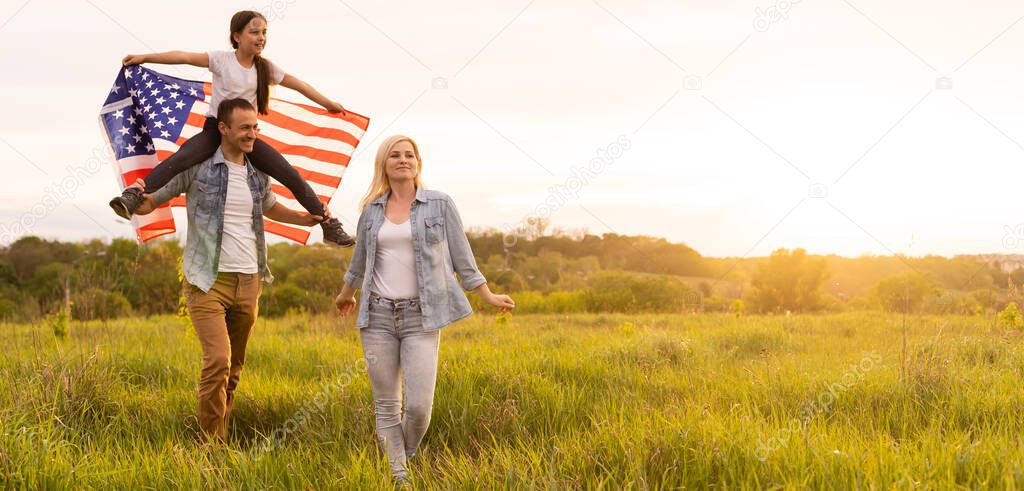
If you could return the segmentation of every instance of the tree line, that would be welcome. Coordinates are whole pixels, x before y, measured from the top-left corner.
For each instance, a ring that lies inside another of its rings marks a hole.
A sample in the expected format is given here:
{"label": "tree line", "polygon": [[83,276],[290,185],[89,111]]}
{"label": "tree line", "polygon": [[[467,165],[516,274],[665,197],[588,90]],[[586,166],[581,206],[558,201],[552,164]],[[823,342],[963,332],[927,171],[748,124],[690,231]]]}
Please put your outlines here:
{"label": "tree line", "polygon": [[[654,237],[556,231],[512,238],[496,230],[470,230],[469,238],[479,266],[495,290],[516,293],[519,312],[569,313],[574,312],[812,312],[854,309],[970,314],[1000,309],[1009,302],[1021,303],[1014,285],[1024,284],[1024,269],[1009,273],[976,258],[869,256],[854,258],[809,255],[801,249],[781,249],[764,258],[707,258],[685,245]],[[174,239],[158,240],[142,245],[127,239],[61,242],[28,236],[0,249],[0,320],[29,322],[65,309],[75,319],[106,319],[129,315],[173,314],[179,309],[181,245]],[[292,311],[329,312],[351,256],[351,250],[321,245],[302,246],[281,243],[269,246],[268,260],[276,282],[264,289],[260,311],[272,317]]]}

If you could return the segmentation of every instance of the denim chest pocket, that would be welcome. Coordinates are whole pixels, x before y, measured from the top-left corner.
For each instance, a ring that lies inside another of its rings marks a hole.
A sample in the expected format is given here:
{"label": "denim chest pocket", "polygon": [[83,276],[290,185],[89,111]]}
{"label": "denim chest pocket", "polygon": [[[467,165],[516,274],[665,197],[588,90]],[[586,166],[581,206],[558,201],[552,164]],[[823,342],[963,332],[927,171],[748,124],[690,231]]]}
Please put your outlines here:
{"label": "denim chest pocket", "polygon": [[219,186],[220,176],[217,174],[216,169],[211,167],[205,172],[199,172],[195,178],[195,187],[198,192],[204,195],[218,190]]}
{"label": "denim chest pocket", "polygon": [[444,216],[429,216],[425,218],[425,234],[426,242],[432,244],[437,244],[444,240]]}
{"label": "denim chest pocket", "polygon": [[212,215],[217,204],[218,198],[216,195],[219,187],[216,181],[218,177],[212,173],[200,174],[196,179],[194,185],[194,191],[198,194],[195,196],[196,202],[196,214],[206,216]]}

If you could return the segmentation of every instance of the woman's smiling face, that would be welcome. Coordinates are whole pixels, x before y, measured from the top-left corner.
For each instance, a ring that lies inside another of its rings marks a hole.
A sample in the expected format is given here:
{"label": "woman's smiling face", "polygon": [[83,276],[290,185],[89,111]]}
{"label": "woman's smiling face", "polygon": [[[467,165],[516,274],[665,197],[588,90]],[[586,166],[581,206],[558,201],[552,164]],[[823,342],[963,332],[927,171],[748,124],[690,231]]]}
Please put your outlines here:
{"label": "woman's smiling face", "polygon": [[393,146],[389,152],[385,164],[385,173],[390,181],[414,179],[418,173],[419,163],[419,159],[411,142],[407,141],[400,141]]}

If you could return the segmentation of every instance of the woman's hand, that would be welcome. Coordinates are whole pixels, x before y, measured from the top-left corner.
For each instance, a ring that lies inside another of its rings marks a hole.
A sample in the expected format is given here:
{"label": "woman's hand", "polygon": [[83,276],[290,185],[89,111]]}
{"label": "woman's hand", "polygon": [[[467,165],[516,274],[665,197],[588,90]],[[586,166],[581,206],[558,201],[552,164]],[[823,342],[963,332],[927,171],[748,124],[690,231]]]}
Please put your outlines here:
{"label": "woman's hand", "polygon": [[502,294],[495,294],[490,291],[488,284],[485,281],[471,291],[475,293],[486,303],[496,307],[503,313],[509,312],[515,308],[515,304],[510,296]]}
{"label": "woman's hand", "polygon": [[146,59],[145,55],[133,55],[129,54],[123,58],[122,63],[124,65],[136,65],[145,63]]}
{"label": "woman's hand", "polygon": [[509,312],[515,308],[515,303],[510,296],[503,294],[492,294],[482,299],[487,303],[496,307],[503,313]]}
{"label": "woman's hand", "polygon": [[343,115],[347,115],[347,111],[345,109],[341,104],[337,102],[331,101],[326,107],[327,110],[332,113],[340,113]]}
{"label": "woman's hand", "polygon": [[344,291],[336,297],[335,302],[336,307],[340,315],[346,316],[352,312],[356,305],[356,300],[354,294],[344,295]]}

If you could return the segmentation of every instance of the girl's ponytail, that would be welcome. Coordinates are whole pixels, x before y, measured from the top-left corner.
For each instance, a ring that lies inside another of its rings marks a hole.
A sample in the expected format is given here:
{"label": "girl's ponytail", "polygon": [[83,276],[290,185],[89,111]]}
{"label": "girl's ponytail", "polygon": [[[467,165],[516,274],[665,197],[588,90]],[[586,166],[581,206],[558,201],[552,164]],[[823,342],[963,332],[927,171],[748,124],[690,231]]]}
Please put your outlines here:
{"label": "girl's ponytail", "polygon": [[264,115],[268,114],[269,96],[269,81],[270,75],[269,62],[261,56],[256,56],[254,62],[257,74],[257,85],[256,89],[257,101],[257,112]]}

